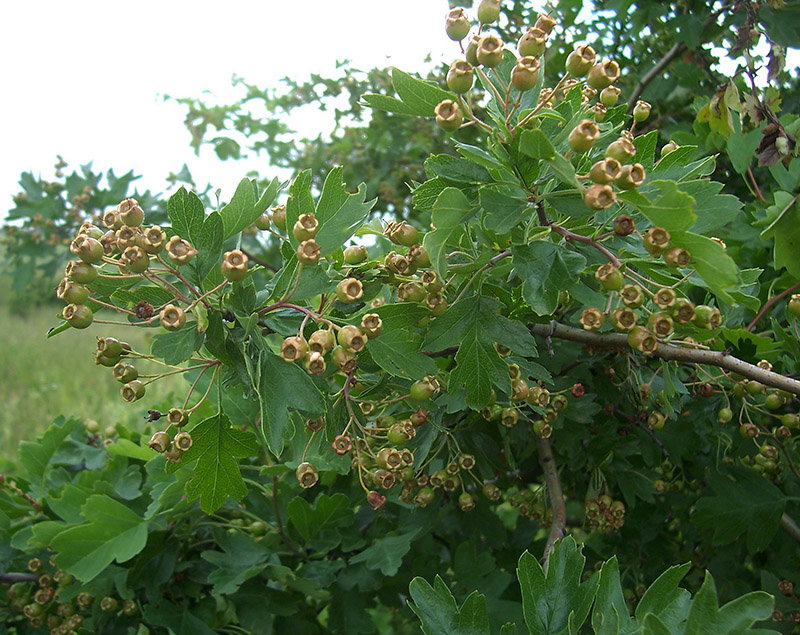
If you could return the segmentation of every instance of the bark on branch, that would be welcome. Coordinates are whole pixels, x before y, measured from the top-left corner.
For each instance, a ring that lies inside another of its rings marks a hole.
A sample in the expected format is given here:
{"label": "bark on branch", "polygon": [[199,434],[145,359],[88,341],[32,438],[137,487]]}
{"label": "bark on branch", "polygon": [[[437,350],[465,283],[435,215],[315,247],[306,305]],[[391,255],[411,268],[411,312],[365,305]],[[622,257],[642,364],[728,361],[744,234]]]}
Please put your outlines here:
{"label": "bark on branch", "polygon": [[566,524],[566,512],[563,494],[549,440],[536,436],[536,443],[539,462],[544,474],[552,511],[552,521],[550,533],[546,545],[543,558],[544,562],[543,568],[546,572],[550,554],[553,552],[555,542],[564,537]]}

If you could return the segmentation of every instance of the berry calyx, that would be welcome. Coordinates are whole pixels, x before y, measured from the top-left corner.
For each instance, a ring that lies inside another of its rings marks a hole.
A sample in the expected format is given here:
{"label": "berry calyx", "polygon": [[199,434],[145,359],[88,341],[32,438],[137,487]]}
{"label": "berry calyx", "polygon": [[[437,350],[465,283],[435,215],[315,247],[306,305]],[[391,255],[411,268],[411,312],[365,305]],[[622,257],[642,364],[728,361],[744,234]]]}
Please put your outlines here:
{"label": "berry calyx", "polygon": [[167,419],[168,423],[175,426],[180,428],[184,426],[188,423],[189,418],[189,414],[185,409],[179,408],[171,408],[167,414]]}
{"label": "berry calyx", "polygon": [[624,304],[629,308],[634,309],[639,308],[644,303],[645,297],[641,287],[631,284],[623,286],[620,292],[620,295]]}
{"label": "berry calyx", "polygon": [[169,436],[166,432],[160,431],[153,434],[148,444],[150,448],[159,453],[163,453],[171,446],[171,440]]}
{"label": "berry calyx", "polygon": [[610,208],[617,200],[616,194],[610,185],[602,184],[593,184],[585,190],[583,195],[584,201],[588,207],[594,210],[600,210]]}
{"label": "berry calyx", "polygon": [[486,35],[480,39],[476,53],[478,62],[488,68],[492,68],[500,64],[503,58],[503,41],[498,37],[494,35]]}
{"label": "berry calyx", "polygon": [[629,235],[635,231],[635,222],[633,218],[625,213],[621,215],[617,216],[613,222],[613,230],[616,235],[621,236],[625,236]]}
{"label": "berry calyx", "polygon": [[169,331],[176,331],[182,328],[186,322],[186,316],[183,309],[173,304],[167,304],[161,311],[159,315],[159,319],[162,326]]}
{"label": "berry calyx", "polygon": [[301,486],[306,489],[314,486],[318,480],[318,472],[316,467],[312,464],[308,462],[303,462],[296,468],[295,475]]}
{"label": "berry calyx", "polygon": [[604,315],[601,310],[595,307],[588,307],[583,311],[579,321],[585,330],[599,330],[602,326],[604,322]]}
{"label": "berry calyx", "polygon": [[141,237],[140,245],[145,252],[151,255],[155,255],[161,252],[165,247],[167,240],[166,234],[162,228],[157,226],[152,226],[143,231]]}
{"label": "berry calyx", "polygon": [[336,295],[339,301],[346,304],[352,303],[362,298],[363,294],[363,287],[361,282],[355,278],[345,278],[338,283],[336,289]]}
{"label": "berry calyx", "polygon": [[224,253],[221,265],[221,271],[224,277],[230,281],[240,281],[247,275],[248,257],[245,253],[238,249],[235,249]]}
{"label": "berry calyx", "polygon": [[187,452],[191,448],[193,441],[191,436],[188,432],[182,431],[176,434],[172,442],[174,447],[182,452]]}
{"label": "berry calyx", "polygon": [[630,331],[636,324],[638,317],[634,310],[627,308],[620,307],[611,312],[609,318],[611,323],[617,331]]}

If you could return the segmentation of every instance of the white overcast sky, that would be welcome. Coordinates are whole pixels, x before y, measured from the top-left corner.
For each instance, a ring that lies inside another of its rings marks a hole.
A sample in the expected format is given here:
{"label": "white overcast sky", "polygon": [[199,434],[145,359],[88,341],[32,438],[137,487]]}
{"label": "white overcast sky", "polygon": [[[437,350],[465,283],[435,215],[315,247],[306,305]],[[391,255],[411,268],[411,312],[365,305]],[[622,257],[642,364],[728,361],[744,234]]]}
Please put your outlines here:
{"label": "white overcast sky", "polygon": [[[210,149],[195,158],[189,144],[190,136],[183,124],[184,109],[176,103],[162,100],[163,95],[195,97],[208,90],[224,101],[238,94],[230,86],[234,73],[259,86],[274,86],[287,74],[304,80],[311,72],[332,73],[337,60],[350,59],[357,68],[394,65],[407,70],[422,69],[427,52],[455,54],[458,46],[445,37],[443,26],[448,0],[276,0],[218,2],[173,0],[126,2],[107,0],[38,1],[34,0],[0,0],[0,120],[3,130],[0,157],[0,219],[11,206],[21,171],[31,170],[50,180],[57,153],[62,155],[71,169],[92,161],[95,169],[113,168],[118,175],[132,169],[143,178],[136,183],[161,192],[168,186],[164,178],[187,162],[199,187],[209,182],[229,196],[250,165],[216,161]],[[302,123],[313,128],[313,120]]]}
{"label": "white overcast sky", "polygon": [[[72,169],[91,161],[96,170],[114,169],[118,175],[131,169],[142,177],[136,185],[159,192],[167,188],[165,177],[187,162],[198,187],[210,182],[227,199],[247,170],[256,169],[264,176],[275,175],[266,165],[218,160],[208,147],[197,158],[190,149],[190,135],[183,124],[184,108],[162,96],[195,97],[207,90],[223,102],[236,97],[230,78],[235,74],[258,86],[273,87],[287,74],[305,80],[311,73],[332,74],[337,60],[348,59],[360,69],[393,65],[408,71],[423,69],[426,54],[451,62],[459,48],[445,37],[443,26],[448,0],[229,0],[225,2],[172,0],[127,2],[116,0],[0,0],[0,124],[3,130],[0,157],[0,219],[11,206],[20,173],[29,170],[47,179],[53,178],[56,155],[61,154]],[[291,120],[291,125],[311,136],[329,128],[312,113]],[[545,0],[532,0],[531,9],[541,9]]]}

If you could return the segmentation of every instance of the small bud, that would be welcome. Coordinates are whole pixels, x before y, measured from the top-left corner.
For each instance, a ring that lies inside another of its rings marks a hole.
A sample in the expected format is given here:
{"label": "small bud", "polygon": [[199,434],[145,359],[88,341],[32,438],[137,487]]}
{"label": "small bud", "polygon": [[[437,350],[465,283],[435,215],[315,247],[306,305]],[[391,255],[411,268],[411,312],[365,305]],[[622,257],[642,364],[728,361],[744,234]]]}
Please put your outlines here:
{"label": "small bud", "polygon": [[645,182],[646,174],[644,167],[638,163],[630,165],[624,165],[614,180],[615,184],[621,189],[627,190],[634,189],[640,186]]}
{"label": "small bud", "polygon": [[147,253],[153,255],[160,253],[165,247],[167,240],[164,230],[160,227],[156,226],[152,226],[144,230],[141,237],[141,248]]}
{"label": "small bud", "polygon": [[142,382],[137,379],[126,383],[121,389],[121,395],[125,401],[131,403],[143,397],[146,391],[145,386]]}
{"label": "small bud", "polygon": [[498,19],[500,12],[500,0],[481,0],[477,12],[478,19],[481,24],[489,24],[494,22]]}
{"label": "small bud", "polygon": [[281,357],[288,362],[293,362],[304,358],[308,350],[308,343],[302,336],[292,336],[284,339],[284,340],[281,346]]}
{"label": "small bud", "polygon": [[198,252],[193,248],[189,242],[176,235],[170,238],[166,245],[167,253],[172,262],[178,265],[188,264]]}
{"label": "small bud", "polygon": [[542,55],[545,50],[548,33],[537,27],[533,27],[520,37],[518,44],[518,49],[520,57],[537,57]]}
{"label": "small bud", "polygon": [[620,75],[620,66],[614,61],[608,61],[595,64],[589,71],[587,79],[588,85],[598,90],[605,89],[619,79]]}
{"label": "small bud", "polygon": [[128,246],[122,253],[120,260],[128,271],[135,274],[140,274],[144,272],[149,268],[150,258],[148,254],[139,246]]}
{"label": "small bud", "polygon": [[88,298],[89,294],[87,288],[82,285],[72,281],[65,277],[60,282],[56,291],[57,297],[68,304],[83,304]]}
{"label": "small bud", "polygon": [[181,431],[176,434],[173,440],[173,446],[177,449],[182,452],[187,452],[191,448],[193,441],[191,435],[187,432]]}
{"label": "small bud", "polygon": [[453,100],[445,100],[437,104],[434,111],[437,125],[447,132],[455,132],[461,125],[463,120],[463,116],[459,107]]}
{"label": "small bud", "polygon": [[606,150],[605,157],[615,159],[621,164],[625,164],[632,160],[636,154],[636,146],[629,140],[621,137],[610,144]]}
{"label": "small bud", "polygon": [[221,271],[224,277],[230,281],[237,281],[241,280],[246,276],[247,272],[249,257],[239,249],[235,249],[224,253],[221,265]]}
{"label": "small bud", "polygon": [[613,189],[610,185],[600,184],[594,184],[587,188],[584,193],[584,200],[588,207],[595,210],[607,209],[613,205],[616,201],[616,195]]}
{"label": "small bud", "polygon": [[309,239],[301,242],[296,250],[296,254],[299,262],[305,265],[310,265],[318,262],[321,254],[320,249],[315,240]]}
{"label": "small bud", "polygon": [[62,317],[69,323],[72,328],[80,329],[84,329],[89,327],[93,321],[93,313],[86,305],[80,304],[69,304],[62,310]]}
{"label": "small bud", "polygon": [[70,260],[65,269],[65,276],[76,283],[83,284],[89,284],[97,278],[98,272],[91,264],[82,261]]}
{"label": "small bud", "polygon": [[285,231],[286,229],[286,214],[285,205],[280,204],[275,206],[271,208],[272,216],[272,221],[280,230]]}
{"label": "small bud", "polygon": [[666,229],[659,227],[652,227],[643,234],[643,244],[646,250],[652,255],[659,255],[665,250],[671,239],[671,236]]}
{"label": "small bud", "polygon": [[344,262],[348,265],[357,265],[367,260],[368,256],[366,247],[362,245],[351,245],[344,250]]}
{"label": "small bud", "polygon": [[568,138],[569,145],[572,150],[579,153],[584,153],[589,151],[600,136],[600,130],[594,122],[585,118],[572,130]]}
{"label": "small bud", "polygon": [[460,41],[466,37],[470,29],[470,23],[463,9],[461,8],[455,8],[448,12],[446,19],[446,32],[448,37],[454,41]]}
{"label": "small bud", "polygon": [[566,63],[566,69],[569,74],[574,77],[582,77],[586,75],[595,63],[596,59],[596,54],[593,48],[587,45],[579,45],[568,55]]}
{"label": "small bud", "polygon": [[169,331],[176,331],[182,329],[186,322],[186,316],[183,309],[173,304],[167,304],[161,311],[159,315],[159,319],[162,326]]}
{"label": "small bud", "polygon": [[126,225],[130,227],[137,227],[141,225],[144,217],[144,213],[137,200],[132,198],[128,198],[119,203],[117,210],[120,220]]}
{"label": "small bud", "polygon": [[619,88],[615,86],[608,86],[601,91],[599,96],[600,102],[608,108],[615,106],[618,102],[621,92]]}
{"label": "small bud", "polygon": [[519,59],[512,70],[511,77],[511,82],[514,88],[522,92],[529,90],[535,87],[538,81],[540,64],[537,58],[531,56],[527,56]]}
{"label": "small bud", "polygon": [[585,330],[599,330],[602,326],[604,322],[604,314],[597,307],[588,307],[583,311],[579,321]]}
{"label": "small bud", "polygon": [[366,345],[367,338],[359,328],[354,325],[344,325],[339,331],[337,335],[338,343],[343,347],[355,353],[361,352]]}
{"label": "small bud", "polygon": [[318,480],[318,472],[316,467],[312,464],[308,462],[302,462],[296,469],[295,474],[301,486],[302,487],[307,489],[314,486]]}
{"label": "small bud", "polygon": [[651,110],[651,104],[645,101],[639,100],[636,104],[633,111],[633,117],[635,122],[640,123],[646,121],[650,114]]}
{"label": "small bud", "polygon": [[486,35],[481,38],[478,47],[476,55],[479,63],[488,68],[492,68],[500,64],[503,58],[503,42],[498,36],[492,35]]}
{"label": "small bud", "polygon": [[315,237],[319,226],[317,219],[313,213],[308,213],[306,214],[301,214],[295,224],[292,231],[293,234],[296,239],[301,242]]}
{"label": "small bud", "polygon": [[373,339],[377,337],[381,334],[383,325],[381,318],[377,313],[371,313],[363,315],[361,322],[361,329],[369,339]]}
{"label": "small bud", "polygon": [[633,218],[626,214],[618,215],[613,222],[613,227],[614,233],[620,236],[625,236],[629,235],[635,231],[635,222]]}

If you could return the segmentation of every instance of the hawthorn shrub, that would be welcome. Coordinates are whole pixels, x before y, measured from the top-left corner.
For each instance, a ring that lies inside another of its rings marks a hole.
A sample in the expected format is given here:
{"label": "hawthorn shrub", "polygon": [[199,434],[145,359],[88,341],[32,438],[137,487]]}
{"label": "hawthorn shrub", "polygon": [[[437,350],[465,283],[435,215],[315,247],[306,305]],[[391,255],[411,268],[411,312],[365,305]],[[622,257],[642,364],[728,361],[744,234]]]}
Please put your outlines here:
{"label": "hawthorn shrub", "polygon": [[[513,42],[497,0],[482,0],[474,12],[453,8],[445,31],[462,51],[438,84],[393,69],[392,90],[360,96],[367,106],[457,136],[425,160],[420,177],[409,182],[412,211],[392,219],[374,215],[366,184],[348,188],[336,166],[316,188],[311,170],[301,171],[291,182],[243,180],[227,204],[215,206],[181,187],[163,205],[123,193],[113,202],[53,207],[44,221],[27,212],[52,196],[29,182],[15,214],[30,221],[8,235],[21,246],[44,224],[69,245],[69,259],[56,292],[65,305],[51,337],[74,328],[97,330],[97,381],[119,382],[122,400],[145,405],[148,421],[140,428],[118,426],[112,436],[92,422],[59,418],[38,441],[19,448],[20,475],[5,478],[0,498],[4,543],[5,623],[19,632],[268,632],[424,633],[722,633],[791,631],[800,614],[794,589],[798,566],[797,461],[800,274],[796,257],[800,182],[796,115],[778,116],[754,84],[743,100],[735,77],[696,111],[695,127],[726,149],[729,165],[754,191],[746,205],[716,180],[717,158],[698,146],[663,138],[651,122],[658,105],[627,97],[617,85],[631,71],[601,47],[578,43],[567,56],[547,56],[560,25],[552,15],[538,15]],[[156,331],[150,351],[139,351],[101,331],[109,322]],[[149,404],[147,385],[178,373],[187,377],[187,390],[170,404]],[[745,2],[747,37],[760,20],[756,5]],[[162,364],[161,374],[139,375],[141,358]]]}

